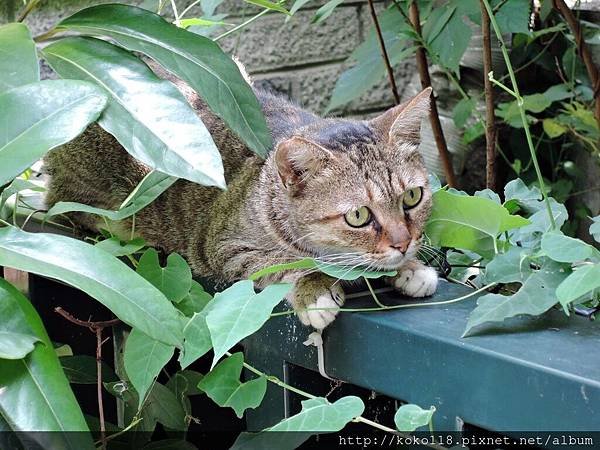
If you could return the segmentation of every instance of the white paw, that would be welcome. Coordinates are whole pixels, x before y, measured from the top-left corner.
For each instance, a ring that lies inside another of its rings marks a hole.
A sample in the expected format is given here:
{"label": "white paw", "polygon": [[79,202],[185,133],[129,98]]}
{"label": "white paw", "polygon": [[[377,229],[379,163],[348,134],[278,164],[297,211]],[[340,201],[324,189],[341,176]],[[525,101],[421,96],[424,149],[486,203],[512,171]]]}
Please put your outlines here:
{"label": "white paw", "polygon": [[[333,293],[338,299],[334,299],[331,292],[326,292],[319,296],[314,303],[312,303],[306,306],[306,310],[299,310],[297,313],[298,317],[303,324],[307,325],[319,330],[323,329],[333,322],[344,300],[343,297],[343,291],[341,294],[337,292]],[[316,308],[328,308],[326,309],[314,309]]]}
{"label": "white paw", "polygon": [[398,290],[407,295],[413,297],[423,297],[432,295],[436,290],[438,282],[438,277],[437,273],[433,268],[424,266],[414,267],[401,269],[394,281],[394,287]]}

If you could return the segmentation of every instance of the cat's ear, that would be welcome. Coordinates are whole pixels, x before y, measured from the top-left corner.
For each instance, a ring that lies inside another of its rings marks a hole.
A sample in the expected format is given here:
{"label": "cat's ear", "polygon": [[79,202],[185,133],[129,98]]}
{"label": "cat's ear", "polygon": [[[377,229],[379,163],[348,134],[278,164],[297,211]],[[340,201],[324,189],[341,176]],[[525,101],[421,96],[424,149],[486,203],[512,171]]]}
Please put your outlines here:
{"label": "cat's ear", "polygon": [[275,149],[274,160],[278,173],[283,184],[293,196],[301,192],[307,180],[319,172],[333,155],[329,150],[309,140],[299,137],[293,137],[280,142]]}
{"label": "cat's ear", "polygon": [[429,112],[432,88],[428,87],[422,91],[410,100],[390,109],[383,114],[375,118],[371,121],[374,126],[382,132],[387,133],[390,141],[395,142],[403,142],[407,141],[417,143],[420,141],[421,122]]}

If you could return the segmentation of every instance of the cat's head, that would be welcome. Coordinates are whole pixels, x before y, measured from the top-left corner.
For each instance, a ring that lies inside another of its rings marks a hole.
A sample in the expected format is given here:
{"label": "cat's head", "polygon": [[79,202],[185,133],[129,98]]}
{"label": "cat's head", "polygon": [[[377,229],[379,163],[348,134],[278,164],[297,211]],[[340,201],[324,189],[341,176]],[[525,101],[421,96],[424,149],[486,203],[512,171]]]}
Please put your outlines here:
{"label": "cat's head", "polygon": [[432,196],[428,181],[428,174],[418,150],[421,122],[429,110],[431,89],[428,88],[409,101],[369,121],[325,119],[303,129],[292,137],[279,143],[273,156],[280,186],[287,195],[289,207],[287,227],[296,245],[327,260],[346,265],[370,266],[375,269],[395,269],[416,255],[431,207]]}

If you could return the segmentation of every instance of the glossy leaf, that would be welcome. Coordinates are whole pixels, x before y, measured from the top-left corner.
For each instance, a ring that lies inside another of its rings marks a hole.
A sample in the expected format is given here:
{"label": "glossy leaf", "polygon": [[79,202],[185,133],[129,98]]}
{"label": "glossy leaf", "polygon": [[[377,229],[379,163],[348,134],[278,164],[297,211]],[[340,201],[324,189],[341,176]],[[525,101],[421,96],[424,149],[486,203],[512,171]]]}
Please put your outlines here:
{"label": "glossy leaf", "polygon": [[530,315],[539,315],[545,312],[558,302],[556,289],[567,276],[566,270],[556,263],[549,261],[539,270],[533,272],[524,280],[520,289],[514,295],[486,294],[478,299],[477,306],[470,314],[464,335],[470,335],[473,328],[487,322],[501,322],[508,318],[523,314]]}
{"label": "glossy leaf", "polygon": [[493,201],[486,198],[460,195],[441,190],[433,195],[433,209],[426,227],[426,233],[433,245],[443,247],[450,247],[471,250],[480,254],[489,254],[493,248],[493,240],[502,232],[526,225],[530,222],[522,217],[510,215],[506,209]]}
{"label": "glossy leaf", "polygon": [[243,383],[240,381],[240,377],[244,362],[242,353],[236,353],[222,361],[207,374],[202,379],[198,384],[198,388],[205,392],[214,402],[223,407],[231,407],[235,412],[238,417],[242,417],[246,409],[259,407],[266,392],[267,382],[266,378],[262,376]]}
{"label": "glossy leaf", "polygon": [[124,353],[124,365],[128,377],[138,394],[140,408],[149,389],[161,370],[169,361],[174,353],[174,346],[168,345],[151,338],[134,327],[127,338]]}
{"label": "glossy leaf", "polygon": [[178,178],[161,173],[162,172],[153,171],[144,177],[124,202],[119,210],[108,210],[87,205],[75,202],[58,202],[46,213],[46,217],[50,217],[69,212],[84,212],[103,216],[114,221],[119,221],[131,216],[150,204],[175,182]]}
{"label": "glossy leaf", "polygon": [[568,276],[557,288],[556,294],[564,310],[568,313],[568,305],[584,295],[589,294],[593,291],[600,288],[600,264],[585,264],[575,269],[573,273]]}
{"label": "glossy leaf", "polygon": [[159,16],[143,9],[125,5],[110,4],[112,5],[100,5],[85,9],[62,21],[57,28],[86,34],[108,36],[126,48],[146,54],[158,62],[165,68],[188,83],[207,103],[212,110],[227,123],[230,128],[243,139],[253,151],[264,157],[272,146],[271,137],[259,104],[252,90],[242,76],[236,64],[210,39],[181,29],[169,23]]}
{"label": "glossy leaf", "polygon": [[51,342],[37,313],[28,300],[6,281],[0,278],[0,289],[18,302],[19,310],[14,312],[41,341],[32,352],[22,359],[16,360],[0,359],[0,386],[2,386],[0,397],[0,412],[10,423],[13,429],[19,431],[80,431],[80,433],[38,433],[28,436],[40,444],[40,448],[55,448],[79,450],[95,449],[83,415],[61,367]]}
{"label": "glossy leaf", "polygon": [[597,251],[590,245],[580,240],[566,236],[558,231],[552,231],[544,234],[541,241],[541,250],[549,257],[555,261],[571,263],[584,260],[591,257]]}
{"label": "glossy leaf", "polygon": [[0,228],[0,265],[11,267],[61,280],[85,292],[105,305],[123,321],[162,342],[172,345],[182,345],[182,336],[179,314],[161,292],[115,257],[93,246],[77,240],[62,236],[43,233],[28,233],[12,227]]}
{"label": "glossy leaf", "polygon": [[313,434],[325,432],[336,432],[341,430],[353,419],[361,415],[364,410],[364,404],[360,398],[353,396],[345,396],[331,404],[326,398],[319,397],[302,401],[302,410],[297,414],[285,419],[273,426],[258,433],[242,433],[235,442],[231,450],[264,450],[268,449],[287,450],[292,450],[297,448]]}
{"label": "glossy leaf", "polygon": [[255,332],[268,320],[273,309],[293,287],[289,284],[271,284],[259,293],[255,293],[252,281],[242,280],[223,291],[216,294],[210,304],[210,310],[206,317],[206,322],[209,329],[214,350],[213,367],[228,350],[244,338]]}
{"label": "glossy leaf", "polygon": [[432,417],[436,410],[436,408],[432,406],[428,410],[423,409],[417,405],[411,404],[404,404],[395,412],[394,420],[396,427],[399,431],[406,432],[412,432],[423,426],[427,426],[431,422]]}
{"label": "glossy leaf", "polygon": [[[97,384],[97,362],[95,357],[84,355],[77,355],[73,356],[65,356],[58,358],[66,376],[70,383],[77,384]],[[103,361],[101,365],[102,375],[102,380],[105,382],[117,381],[117,378],[113,370]]]}
{"label": "glossy leaf", "polygon": [[159,262],[158,253],[155,249],[149,248],[141,257],[136,271],[164,294],[171,302],[178,302],[184,298],[189,292],[192,284],[192,272],[186,261],[177,253],[170,254],[167,258],[166,266],[162,268]]}
{"label": "glossy leaf", "polygon": [[21,359],[34,350],[36,342],[42,341],[32,330],[28,324],[20,305],[23,300],[22,295],[15,295],[15,289],[6,289],[3,282],[0,286],[0,319],[0,359]]}
{"label": "glossy leaf", "polygon": [[43,156],[47,151],[71,140],[81,133],[87,125],[97,118],[106,105],[106,95],[97,87],[89,83],[72,80],[47,80],[14,88],[0,95],[0,185],[6,184]]}
{"label": "glossy leaf", "polygon": [[27,26],[21,23],[10,23],[0,27],[0,64],[0,93],[16,87],[39,81],[39,68],[35,45]]}
{"label": "glossy leaf", "polygon": [[147,65],[127,51],[101,40],[82,37],[69,37],[43,48],[42,54],[54,70],[63,78],[73,78],[94,82],[105,91],[109,99],[108,105],[98,123],[116,138],[130,154],[152,168],[171,176],[183,178],[205,185],[225,187],[225,182],[220,154],[213,141],[211,135],[183,95],[171,82],[158,78]]}

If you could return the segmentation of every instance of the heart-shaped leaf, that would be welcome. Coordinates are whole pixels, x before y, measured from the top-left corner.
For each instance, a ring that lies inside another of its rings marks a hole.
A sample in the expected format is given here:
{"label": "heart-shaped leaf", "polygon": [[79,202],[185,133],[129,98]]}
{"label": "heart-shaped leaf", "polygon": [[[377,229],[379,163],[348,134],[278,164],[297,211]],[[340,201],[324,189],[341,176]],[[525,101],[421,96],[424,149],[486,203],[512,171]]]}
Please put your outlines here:
{"label": "heart-shaped leaf", "polygon": [[436,410],[436,408],[432,406],[427,411],[417,405],[411,404],[405,404],[400,407],[395,414],[394,419],[395,424],[398,430],[404,432],[412,432],[421,427],[426,426],[431,422],[432,417]]}
{"label": "heart-shaped leaf", "polygon": [[293,287],[289,284],[275,284],[267,286],[261,293],[255,293],[252,281],[242,280],[223,291],[216,294],[209,304],[210,310],[206,317],[206,322],[209,329],[214,350],[213,367],[228,350],[244,338],[255,332],[268,320],[273,309]]}
{"label": "heart-shaped leaf", "polygon": [[267,381],[265,377],[259,377],[244,383],[240,382],[240,377],[243,366],[243,357],[242,353],[236,353],[222,361],[207,374],[202,379],[198,384],[198,388],[205,392],[208,396],[220,406],[233,408],[237,416],[241,418],[245,410],[249,408],[255,408],[260,405],[265,394],[267,385]]}
{"label": "heart-shaped leaf", "polygon": [[151,248],[146,250],[140,259],[136,271],[147,280],[160,290],[167,298],[173,302],[179,302],[189,293],[192,282],[192,272],[186,261],[177,253],[170,254],[167,258],[167,263],[165,267],[161,267],[159,263],[158,253],[155,249]]}

